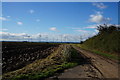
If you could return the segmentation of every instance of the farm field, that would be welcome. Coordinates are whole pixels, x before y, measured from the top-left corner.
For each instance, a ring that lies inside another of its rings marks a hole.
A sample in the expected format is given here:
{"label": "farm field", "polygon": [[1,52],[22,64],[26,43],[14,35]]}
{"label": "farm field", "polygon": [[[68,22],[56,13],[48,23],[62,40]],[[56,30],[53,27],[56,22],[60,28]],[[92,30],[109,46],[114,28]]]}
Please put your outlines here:
{"label": "farm field", "polygon": [[[99,55],[97,55],[88,51],[82,49],[75,44],[51,43],[39,43],[21,42],[3,42],[3,65],[2,70],[3,68],[3,76],[2,80],[9,80],[7,79],[14,80],[42,80],[56,79],[73,78],[87,78],[98,79],[109,78],[118,79],[118,62],[115,62]],[[109,73],[112,71],[114,73]]]}
{"label": "farm field", "polygon": [[3,73],[10,72],[8,71],[13,71],[21,68],[31,63],[36,60],[45,58],[53,52],[54,52],[55,48],[56,50],[59,44],[54,44],[42,43],[38,43],[22,42],[3,42],[2,45],[2,60],[3,64],[2,69]]}

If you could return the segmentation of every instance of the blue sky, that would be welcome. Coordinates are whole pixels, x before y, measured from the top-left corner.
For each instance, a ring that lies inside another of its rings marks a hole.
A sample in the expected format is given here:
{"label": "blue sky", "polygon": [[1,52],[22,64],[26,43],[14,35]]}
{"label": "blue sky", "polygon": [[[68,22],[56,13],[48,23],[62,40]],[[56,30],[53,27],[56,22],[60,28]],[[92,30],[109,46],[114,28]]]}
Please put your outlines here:
{"label": "blue sky", "polygon": [[[46,34],[49,38],[52,34],[54,37],[52,38],[56,38],[55,34],[56,35],[67,35],[69,38],[69,36],[78,35],[86,35],[86,37],[88,37],[97,34],[96,25],[105,23],[110,24],[118,24],[118,3],[114,2],[108,2],[100,3],[102,2],[97,3],[91,2],[9,2],[3,2],[2,5],[2,17],[0,17],[0,18],[2,21],[2,30],[1,28],[2,34],[6,35],[5,36],[8,34],[16,37],[20,36],[29,35],[33,37],[31,38],[36,38],[33,36],[40,34]],[[63,39],[64,41],[66,40],[64,39]],[[79,40],[78,38],[77,42]],[[69,39],[68,40],[69,42]]]}

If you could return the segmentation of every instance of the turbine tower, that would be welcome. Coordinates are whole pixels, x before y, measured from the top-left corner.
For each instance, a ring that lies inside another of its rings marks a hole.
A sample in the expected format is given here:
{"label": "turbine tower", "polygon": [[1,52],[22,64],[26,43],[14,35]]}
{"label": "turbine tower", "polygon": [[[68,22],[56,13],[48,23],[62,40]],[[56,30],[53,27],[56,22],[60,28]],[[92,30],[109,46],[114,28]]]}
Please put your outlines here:
{"label": "turbine tower", "polygon": [[41,42],[41,36],[42,38],[41,34],[39,35],[40,41],[38,42]]}
{"label": "turbine tower", "polygon": [[81,35],[80,37],[80,42],[81,42],[83,38],[82,37]]}
{"label": "turbine tower", "polygon": [[30,36],[26,36],[28,37],[28,41],[29,43]]}

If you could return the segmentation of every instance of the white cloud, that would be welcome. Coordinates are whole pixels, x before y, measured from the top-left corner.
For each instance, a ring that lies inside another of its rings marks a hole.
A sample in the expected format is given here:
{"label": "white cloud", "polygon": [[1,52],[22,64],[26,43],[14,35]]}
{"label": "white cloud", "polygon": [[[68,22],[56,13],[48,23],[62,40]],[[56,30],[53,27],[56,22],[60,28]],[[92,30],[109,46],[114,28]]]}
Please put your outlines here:
{"label": "white cloud", "polygon": [[82,29],[77,27],[75,28],[71,28],[74,29]]}
{"label": "white cloud", "polygon": [[93,5],[100,9],[104,9],[108,7],[102,3],[100,3],[94,2]]}
{"label": "white cloud", "polygon": [[57,28],[55,27],[51,27],[50,30],[53,31],[57,31]]}
{"label": "white cloud", "polygon": [[0,32],[0,34],[12,36],[27,36],[27,34],[25,33],[16,33],[4,32]]}
{"label": "white cloud", "polygon": [[116,25],[116,27],[120,27],[120,25]]}
{"label": "white cloud", "polygon": [[8,19],[4,17],[0,17],[0,20],[5,21],[9,20]]}
{"label": "white cloud", "polygon": [[[51,41],[49,42],[53,41],[57,42],[55,41],[60,42],[67,42],[65,41],[69,42],[67,41],[72,42],[79,42],[80,40],[79,36],[81,35],[64,34],[51,34],[47,33],[43,34],[45,33],[40,33],[31,35],[24,33],[18,33],[20,34],[16,33],[2,32],[0,32],[0,37],[2,37],[1,40],[12,41],[32,41],[30,40],[35,41]],[[39,36],[40,34],[41,36],[42,37]],[[31,37],[28,37],[29,36]]]}
{"label": "white cloud", "polygon": [[89,31],[78,29],[80,30],[76,30],[74,31],[83,32],[87,32]]}
{"label": "white cloud", "polygon": [[105,18],[102,14],[101,12],[98,12],[95,14],[90,15],[90,17],[89,21],[91,22],[98,23],[103,23],[101,22],[106,23],[107,23],[112,19],[110,18]]}
{"label": "white cloud", "polygon": [[2,37],[2,39],[6,40],[4,39],[9,40],[13,40],[24,39],[22,38],[28,35],[25,33],[14,33],[4,32],[0,32],[0,37]]}
{"label": "white cloud", "polygon": [[[87,32],[83,33],[82,31],[82,34],[57,34],[43,33],[34,34],[32,35],[24,33],[16,33],[4,32],[0,32],[0,36],[1,40],[12,41],[47,41],[52,42],[50,41],[59,42],[80,42],[80,40],[86,40],[88,38],[96,34],[96,32],[92,31],[94,32]],[[41,38],[40,36],[41,34]],[[82,39],[81,38],[82,36]]]}
{"label": "white cloud", "polygon": [[83,29],[85,28],[72,28],[74,32],[75,31],[85,33],[90,31],[84,30]]}
{"label": "white cloud", "polygon": [[83,28],[93,29],[96,29],[99,24],[95,24],[91,25],[88,26]]}
{"label": "white cloud", "polygon": [[88,27],[85,28],[95,29],[97,27],[95,26],[90,26]]}
{"label": "white cloud", "polygon": [[36,22],[40,22],[40,19],[36,19]]}
{"label": "white cloud", "polygon": [[7,16],[7,18],[10,18],[12,16]]}
{"label": "white cloud", "polygon": [[1,28],[0,31],[7,31],[9,29]]}
{"label": "white cloud", "polygon": [[96,30],[95,28],[95,32],[98,33],[99,31],[100,30]]}
{"label": "white cloud", "polygon": [[15,36],[27,36],[27,34],[25,33],[10,33],[10,35]]}
{"label": "white cloud", "polygon": [[23,23],[21,22],[17,22],[18,25],[23,25]]}
{"label": "white cloud", "polygon": [[[98,32],[96,29],[97,24],[93,25],[92,25],[85,27],[83,27],[83,29],[75,28],[73,28],[77,30],[73,30],[79,32],[80,35],[78,36],[79,40],[82,36],[82,39],[83,41],[89,38],[90,37],[91,37],[97,34]],[[85,28],[95,29],[91,31],[92,30],[83,30],[85,29],[87,29]],[[81,34],[81,37],[80,36]]]}
{"label": "white cloud", "polygon": [[29,9],[29,11],[32,15],[35,11],[31,9],[30,11]]}
{"label": "white cloud", "polygon": [[[1,30],[0,35],[1,40],[0,38],[0,40],[13,41],[47,41],[52,42],[50,41],[59,42],[69,42],[67,41],[72,42],[80,42],[81,38],[81,36],[83,41],[89,38],[90,37],[94,36],[95,35],[99,32],[97,29],[92,30],[94,31],[81,30],[79,29],[77,34],[60,34],[56,33],[58,34],[43,33],[32,34],[32,35],[25,33],[17,33],[3,32]],[[120,25],[116,25],[116,26],[120,26]],[[110,23],[109,25],[111,25]],[[28,37],[29,36],[31,37]]]}

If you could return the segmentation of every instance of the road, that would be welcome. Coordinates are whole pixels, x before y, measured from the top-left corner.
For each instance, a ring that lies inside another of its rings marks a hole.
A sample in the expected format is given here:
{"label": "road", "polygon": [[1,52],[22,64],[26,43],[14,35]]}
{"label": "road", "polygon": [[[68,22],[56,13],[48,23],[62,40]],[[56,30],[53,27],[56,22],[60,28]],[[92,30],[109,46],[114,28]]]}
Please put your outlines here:
{"label": "road", "polygon": [[118,62],[113,61],[111,60],[98,55],[82,49],[75,46],[73,46],[75,49],[79,51],[79,53],[83,55],[89,59],[90,59],[91,63],[89,64],[85,64],[77,66],[73,68],[68,69],[66,70],[58,76],[57,77],[58,79],[71,78],[92,78],[99,79],[108,78],[115,79],[115,80],[119,78],[118,71]]}

